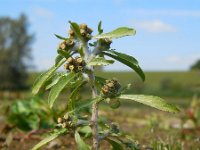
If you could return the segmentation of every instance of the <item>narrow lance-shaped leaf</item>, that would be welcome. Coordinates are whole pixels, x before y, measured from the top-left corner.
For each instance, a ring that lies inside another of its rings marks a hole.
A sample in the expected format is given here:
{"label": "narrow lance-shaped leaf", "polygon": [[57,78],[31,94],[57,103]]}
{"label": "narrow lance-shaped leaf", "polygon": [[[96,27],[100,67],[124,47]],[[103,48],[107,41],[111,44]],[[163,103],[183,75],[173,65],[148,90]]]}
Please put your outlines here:
{"label": "narrow lance-shaped leaf", "polygon": [[101,97],[97,97],[93,99],[88,99],[83,101],[85,102],[78,103],[76,107],[75,106],[75,110],[74,108],[73,110],[68,112],[68,113],[72,113],[78,111],[79,111],[84,108],[86,108],[92,106],[92,104],[93,104],[100,101],[101,99]]}
{"label": "narrow lance-shaped leaf", "polygon": [[103,65],[103,66],[111,64],[115,63],[114,62],[113,60],[107,60],[103,57],[99,57],[92,59],[88,64],[88,66],[99,66]]}
{"label": "narrow lance-shaped leaf", "polygon": [[77,144],[78,148],[78,150],[90,150],[89,144],[88,146],[81,138],[78,132],[76,130],[75,135],[75,140]]}
{"label": "narrow lance-shaped leaf", "polygon": [[57,38],[63,40],[67,40],[67,38],[61,36],[56,34],[54,34]]}
{"label": "narrow lance-shaped leaf", "polygon": [[74,79],[77,75],[78,74],[76,74],[72,72],[68,74],[69,75],[63,76],[61,77],[59,81],[58,81],[56,85],[54,85],[49,94],[48,101],[50,107],[51,109],[53,105],[60,92],[64,89],[67,84],[71,82],[70,81]]}
{"label": "narrow lance-shaped leaf", "polygon": [[123,147],[121,143],[109,138],[104,139],[109,142],[112,146],[112,150],[123,150]]}
{"label": "narrow lance-shaped leaf", "polygon": [[145,79],[145,75],[141,68],[140,67],[137,60],[133,57],[125,54],[124,53],[120,53],[113,50],[109,50],[105,52],[101,52],[104,54],[124,64],[128,66],[132,69],[141,77],[144,82]]}
{"label": "narrow lance-shaped leaf", "polygon": [[47,72],[45,72],[38,77],[35,82],[33,86],[32,91],[33,94],[37,94],[38,93],[40,89],[44,84],[53,74],[63,63],[64,65],[65,59],[62,59],[57,65],[56,67],[55,65],[50,68]]}
{"label": "narrow lance-shaped leaf", "polygon": [[109,39],[118,38],[126,36],[131,36],[136,34],[136,31],[134,29],[126,27],[122,27],[118,28],[110,32],[102,34],[97,35],[92,38],[94,39],[109,38]]}
{"label": "narrow lance-shaped leaf", "polygon": [[51,83],[47,85],[45,89],[48,90],[54,86],[56,83],[57,85],[57,83],[60,79],[63,75],[64,77],[64,73],[59,73],[54,76],[56,77],[52,77],[52,82]]}
{"label": "narrow lance-shaped leaf", "polygon": [[56,56],[58,57],[55,58],[55,66],[57,66],[61,60],[65,58],[63,55],[60,54]]}
{"label": "narrow lance-shaped leaf", "polygon": [[58,136],[67,132],[67,129],[62,129],[52,134],[41,141],[32,148],[32,150],[37,150],[49,142],[53,140],[58,137]]}
{"label": "narrow lance-shaped leaf", "polygon": [[103,33],[103,30],[101,26],[102,26],[102,21],[100,21],[98,25],[98,33],[101,34]]}
{"label": "narrow lance-shaped leaf", "polygon": [[98,76],[95,76],[95,82],[101,86],[102,86],[106,83],[106,79]]}
{"label": "narrow lance-shaped leaf", "polygon": [[74,102],[75,100],[76,95],[82,86],[87,83],[87,81],[83,81],[81,80],[77,82],[76,86],[72,92],[69,98],[69,100],[67,104],[68,106],[67,105],[68,110],[73,110],[75,106]]}
{"label": "narrow lance-shaped leaf", "polygon": [[143,104],[144,104],[158,109],[163,111],[172,112],[174,113],[179,112],[179,109],[175,106],[171,104],[168,103],[164,100],[159,97],[155,96],[154,96],[138,95],[121,95],[117,98],[124,99],[132,100]]}

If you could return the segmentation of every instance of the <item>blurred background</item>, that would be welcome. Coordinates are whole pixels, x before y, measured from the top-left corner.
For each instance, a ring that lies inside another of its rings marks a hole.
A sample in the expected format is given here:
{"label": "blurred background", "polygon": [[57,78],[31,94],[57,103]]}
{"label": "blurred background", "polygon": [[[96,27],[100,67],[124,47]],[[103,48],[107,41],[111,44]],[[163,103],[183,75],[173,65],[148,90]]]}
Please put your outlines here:
{"label": "blurred background", "polygon": [[[133,37],[127,37],[113,41],[112,48],[124,53],[134,56],[139,62],[146,75],[146,81],[142,82],[138,76],[127,67],[115,62],[113,66],[107,66],[98,70],[97,75],[107,78],[115,77],[124,85],[131,83],[131,87],[128,93],[157,95],[180,107],[182,111],[180,114],[173,114],[163,113],[135,103],[124,102],[121,108],[113,111],[108,115],[112,120],[120,122],[125,131],[131,132],[133,137],[141,143],[141,145],[153,146],[166,145],[170,146],[174,149],[183,148],[188,149],[195,148],[199,148],[200,132],[200,97],[200,46],[199,42],[200,38],[200,1],[196,0],[191,1],[183,0],[166,0],[162,1],[158,0],[112,0],[108,1],[104,0],[99,1],[91,0],[23,0],[1,0],[0,5],[0,145],[0,149],[6,145],[12,149],[21,149],[15,145],[18,139],[14,135],[20,133],[22,140],[31,130],[47,129],[52,126],[59,111],[52,111],[45,105],[46,101],[46,95],[41,95],[35,98],[31,93],[31,87],[36,77],[44,71],[54,64],[58,45],[61,42],[53,34],[57,34],[65,37],[69,28],[68,20],[80,23],[86,23],[94,30],[93,35],[97,34],[97,25],[101,19],[104,32],[110,31],[120,26],[127,26],[136,29],[137,34]],[[34,145],[27,139],[28,143],[24,144],[23,150],[29,148]],[[102,115],[106,110],[111,108],[102,107]],[[142,127],[146,130],[134,130],[138,127]],[[60,96],[61,101],[65,99],[64,96]],[[13,132],[13,128],[20,130]],[[173,139],[179,142],[173,143]],[[55,109],[60,110],[63,108],[56,108]],[[86,89],[81,92],[88,91]]]}

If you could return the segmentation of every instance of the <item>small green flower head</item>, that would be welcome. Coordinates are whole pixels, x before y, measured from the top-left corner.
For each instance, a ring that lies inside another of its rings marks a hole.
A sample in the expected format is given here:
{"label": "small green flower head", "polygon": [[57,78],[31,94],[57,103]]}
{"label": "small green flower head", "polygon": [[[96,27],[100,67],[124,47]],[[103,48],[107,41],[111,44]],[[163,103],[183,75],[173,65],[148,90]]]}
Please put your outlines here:
{"label": "small green flower head", "polygon": [[110,46],[112,42],[112,40],[108,38],[103,38],[98,40],[99,45],[99,49],[102,50],[106,50],[110,49]]}
{"label": "small green flower head", "polygon": [[101,91],[104,97],[109,98],[113,98],[117,96],[118,96],[119,92],[119,90],[121,87],[120,83],[115,79],[111,79],[113,80],[106,80],[106,84],[102,87]]}

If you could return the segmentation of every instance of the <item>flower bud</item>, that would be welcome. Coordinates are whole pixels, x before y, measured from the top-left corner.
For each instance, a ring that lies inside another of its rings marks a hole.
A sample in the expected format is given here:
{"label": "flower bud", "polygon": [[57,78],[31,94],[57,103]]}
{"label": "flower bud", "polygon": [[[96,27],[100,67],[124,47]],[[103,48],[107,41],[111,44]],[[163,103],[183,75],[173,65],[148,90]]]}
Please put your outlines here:
{"label": "flower bud", "polygon": [[69,115],[67,114],[66,115],[65,113],[64,118],[66,121],[69,117]]}
{"label": "flower bud", "polygon": [[65,122],[63,123],[62,124],[62,128],[66,128],[67,127],[67,123]]}
{"label": "flower bud", "polygon": [[68,63],[73,63],[73,58],[71,57],[70,56],[67,60]]}
{"label": "flower bud", "polygon": [[77,63],[81,64],[83,61],[84,60],[80,57],[79,56],[76,60]]}
{"label": "flower bud", "polygon": [[80,32],[82,36],[85,36],[87,33],[85,29],[80,29]]}
{"label": "flower bud", "polygon": [[82,66],[78,66],[78,70],[81,71],[83,70],[83,67]]}
{"label": "flower bud", "polygon": [[63,119],[59,117],[57,120],[58,123],[62,123],[63,121]]}
{"label": "flower bud", "polygon": [[101,90],[103,93],[103,94],[107,94],[109,90],[109,87],[105,85],[106,86],[103,86]]}
{"label": "flower bud", "polygon": [[64,67],[66,70],[69,69],[69,64],[64,64]]}
{"label": "flower bud", "polygon": [[72,71],[73,71],[75,67],[73,66],[75,65],[69,65],[69,69]]}
{"label": "flower bud", "polygon": [[70,36],[74,36],[74,32],[71,28],[68,32],[68,33]]}
{"label": "flower bud", "polygon": [[80,30],[81,29],[85,29],[86,31],[87,27],[87,24],[83,23],[79,25]]}
{"label": "flower bud", "polygon": [[73,40],[69,39],[66,41],[66,45],[70,47],[71,47],[75,44]]}
{"label": "flower bud", "polygon": [[114,87],[114,84],[111,82],[106,85],[111,88]]}
{"label": "flower bud", "polygon": [[65,50],[66,49],[66,45],[65,41],[63,42],[59,45],[59,47],[60,49]]}

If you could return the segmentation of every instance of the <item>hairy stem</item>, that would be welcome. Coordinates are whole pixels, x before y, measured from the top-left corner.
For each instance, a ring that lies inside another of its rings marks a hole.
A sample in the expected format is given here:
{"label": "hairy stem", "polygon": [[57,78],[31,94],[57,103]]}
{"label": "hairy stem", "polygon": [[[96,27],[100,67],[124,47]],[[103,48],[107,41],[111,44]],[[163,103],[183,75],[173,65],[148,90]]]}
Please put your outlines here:
{"label": "hairy stem", "polygon": [[[92,150],[98,150],[99,144],[98,126],[98,103],[94,103],[92,106],[92,114],[91,121],[92,129],[93,139]],[[97,90],[94,83],[95,79],[94,74],[92,73],[89,74],[89,78],[91,85],[92,92],[92,96],[94,99],[97,95]]]}
{"label": "hairy stem", "polygon": [[[91,122],[93,138],[92,150],[98,150],[99,146],[99,142],[98,127],[98,102],[97,102],[92,105],[92,111]],[[95,84],[95,79],[93,67],[89,68],[91,69],[91,72],[87,73],[88,75],[89,80],[92,92],[92,98],[96,98],[98,94],[97,91]],[[86,62],[90,61],[91,57],[94,57],[96,56],[94,55],[91,56],[91,52],[88,48],[87,43],[82,42],[81,46],[82,46],[84,54],[84,58]]]}

